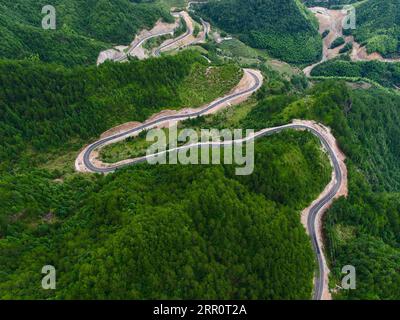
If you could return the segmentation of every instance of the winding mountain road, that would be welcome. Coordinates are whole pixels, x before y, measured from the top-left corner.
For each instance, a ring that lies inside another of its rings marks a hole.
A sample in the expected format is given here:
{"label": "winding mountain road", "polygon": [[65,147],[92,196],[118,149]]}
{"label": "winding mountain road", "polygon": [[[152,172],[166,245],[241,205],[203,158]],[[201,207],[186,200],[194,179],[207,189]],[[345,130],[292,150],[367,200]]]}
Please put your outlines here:
{"label": "winding mountain road", "polygon": [[164,35],[171,34],[171,32],[169,31],[165,31],[153,34],[152,34],[142,39],[137,43],[129,48],[126,54],[126,56],[123,56],[114,60],[117,62],[120,62],[126,60],[129,55],[136,49],[142,45],[147,41],[151,39],[156,37],[160,37]]}
{"label": "winding mountain road", "polygon": [[[237,144],[252,141],[281,132],[287,130],[307,130],[317,137],[320,141],[323,147],[327,152],[333,168],[333,172],[332,183],[328,192],[314,203],[310,208],[307,221],[307,229],[311,239],[314,252],[315,252],[318,264],[318,274],[315,276],[313,298],[315,300],[322,300],[324,295],[324,291],[328,290],[325,271],[326,263],[322,248],[322,241],[318,238],[317,229],[317,222],[322,216],[327,208],[339,194],[342,184],[342,177],[343,173],[340,165],[340,161],[335,152],[328,139],[322,134],[320,130],[315,129],[315,125],[296,123],[276,127],[264,129],[247,138],[229,141],[217,142],[207,142],[193,144],[184,146],[167,151],[169,152],[184,151],[196,147],[223,146]],[[140,162],[146,161],[150,158],[162,154],[162,153],[140,159]]]}
{"label": "winding mountain road", "polygon": [[166,44],[164,44],[160,46],[155,50],[154,55],[158,57],[159,56],[161,55],[161,51],[162,52],[174,45],[180,41],[193,34],[193,30],[187,28],[187,30],[185,33],[178,37],[174,39],[170,42]]}
{"label": "winding mountain road", "polygon": [[342,19],[344,18],[344,14],[339,10],[329,10],[326,8],[320,7],[308,8],[313,13],[314,13],[318,20],[320,25],[319,30],[321,35],[325,30],[329,30],[329,34],[322,40],[323,50],[321,60],[303,69],[304,74],[309,78],[313,69],[317,66],[325,62],[334,58],[339,55],[339,51],[343,46],[334,49],[330,49],[332,42],[337,38],[343,35],[342,28]]}
{"label": "winding mountain road", "polygon": [[[324,292],[328,290],[325,271],[326,267],[326,263],[322,250],[323,246],[322,241],[318,236],[317,229],[317,221],[323,214],[329,204],[338,196],[342,183],[342,177],[343,173],[338,158],[331,141],[317,129],[318,125],[312,125],[305,123],[294,123],[272,128],[267,128],[256,133],[252,136],[243,139],[230,141],[201,143],[187,145],[167,151],[168,152],[179,151],[195,147],[237,144],[257,139],[287,130],[307,130],[317,137],[328,154],[333,168],[332,180],[328,192],[314,203],[310,208],[307,220],[307,230],[310,236],[317,259],[318,265],[318,273],[315,277],[313,299],[318,300],[322,299]],[[257,91],[262,86],[262,79],[259,74],[252,70],[247,69],[245,70],[253,79],[254,83],[248,88],[242,91],[228,95],[219,99],[198,111],[191,113],[174,115],[162,117],[146,123],[127,131],[99,140],[85,148],[83,152],[83,161],[85,166],[90,172],[103,174],[113,172],[123,167],[146,162],[151,158],[160,155],[161,153],[134,159],[124,163],[105,167],[99,167],[92,163],[91,155],[96,150],[108,144],[123,140],[127,137],[136,135],[141,132],[171,121],[180,121],[204,115],[218,109],[222,105],[241,97],[246,97]]]}
{"label": "winding mountain road", "polygon": [[[264,129],[249,137],[243,139],[228,141],[199,143],[187,145],[149,156],[124,161],[113,165],[99,166],[93,163],[93,153],[106,145],[115,143],[129,137],[137,135],[141,132],[171,122],[176,122],[201,116],[214,112],[236,100],[248,97],[261,88],[263,80],[261,74],[257,70],[243,69],[253,80],[249,87],[220,98],[203,108],[192,112],[165,116],[160,117],[120,133],[99,140],[85,148],[75,162],[75,166],[78,171],[106,174],[127,166],[146,162],[151,158],[164,153],[181,151],[197,147],[232,145],[252,141],[288,130],[307,130],[317,137],[329,156],[333,169],[331,182],[317,200],[307,209],[307,217],[306,228],[311,240],[318,264],[318,273],[315,274],[313,300],[321,300],[329,294],[327,274],[329,270],[323,252],[322,231],[318,224],[327,208],[336,198],[342,195],[343,177],[348,173],[343,171],[341,167],[345,167],[343,160],[338,158],[339,151],[336,145],[335,138],[321,125],[304,121],[299,121],[277,127]],[[173,40],[162,45],[154,51],[154,56],[160,56],[162,51],[166,50],[193,34],[193,27],[190,23],[185,33]],[[128,50],[128,54],[151,38],[169,33],[150,34]],[[209,31],[210,25],[202,20],[205,36]],[[306,74],[311,72],[314,65],[305,69]],[[323,57],[321,63],[327,59],[325,51]],[[332,29],[336,29],[333,25]]]}
{"label": "winding mountain road", "polygon": [[[248,74],[253,80],[253,84],[248,88],[242,91],[231,94],[216,100],[216,101],[201,109],[192,113],[187,113],[162,117],[146,123],[132,129],[97,141],[86,148],[83,153],[83,161],[85,166],[90,172],[97,173],[107,173],[112,172],[122,167],[119,165],[111,166],[106,168],[100,167],[96,167],[91,161],[91,154],[96,150],[108,144],[114,143],[127,137],[136,135],[143,131],[156,127],[164,123],[172,121],[181,121],[201,116],[218,109],[222,106],[236,99],[248,96],[257,91],[262,85],[262,77],[256,72],[249,69],[245,69],[244,72]],[[147,159],[133,159],[132,161],[123,165],[124,166],[130,165],[145,161]]]}
{"label": "winding mountain road", "polygon": [[[194,33],[194,23],[187,11],[182,11],[177,14],[185,21],[187,28],[186,32],[180,36],[170,41],[165,42],[154,51],[154,56],[160,56],[162,52],[171,49],[171,47],[176,46],[177,48],[181,48],[189,46],[203,40],[204,39],[197,39],[194,37],[192,37]],[[208,26],[209,26],[206,22],[202,21],[202,25],[204,30],[204,34],[208,34]]]}
{"label": "winding mountain road", "polygon": [[[118,52],[114,49],[109,49],[100,53],[97,64],[99,65],[107,60],[112,60],[116,62],[123,62],[128,60],[129,56],[136,56],[135,50],[139,49],[144,43],[153,38],[160,37],[166,35],[173,35],[175,31],[172,25],[165,24],[163,27],[162,23],[156,25],[151,31],[142,30],[146,34],[137,36],[130,46],[126,48],[124,52]],[[157,57],[161,55],[162,52],[173,48],[174,47],[179,48],[191,45],[197,43],[204,42],[207,35],[210,29],[210,25],[206,22],[202,20],[203,33],[204,35],[200,39],[193,37],[194,31],[194,27],[192,19],[186,11],[182,11],[171,13],[176,18],[183,18],[187,26],[187,30],[181,35],[173,39],[167,40],[157,48],[153,50],[152,55]]]}

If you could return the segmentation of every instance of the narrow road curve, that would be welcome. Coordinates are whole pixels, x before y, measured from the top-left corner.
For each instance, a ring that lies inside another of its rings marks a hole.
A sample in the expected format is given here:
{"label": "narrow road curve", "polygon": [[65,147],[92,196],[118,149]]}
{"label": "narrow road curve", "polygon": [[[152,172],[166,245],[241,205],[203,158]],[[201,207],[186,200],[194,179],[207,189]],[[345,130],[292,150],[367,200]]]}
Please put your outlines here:
{"label": "narrow road curve", "polygon": [[194,30],[193,25],[187,12],[183,11],[176,13],[185,21],[187,29],[185,33],[178,37],[172,40],[171,42],[163,44],[160,46],[155,50],[154,55],[157,57],[161,55],[161,53],[180,41],[184,40],[184,39],[193,35]]}
{"label": "narrow road curve", "polygon": [[[113,172],[121,167],[118,165],[105,168],[100,168],[93,165],[90,159],[93,151],[105,145],[121,140],[121,138],[131,136],[152,128],[154,128],[163,123],[170,121],[180,121],[198,117],[206,114],[214,109],[218,109],[222,105],[236,99],[250,95],[258,90],[262,85],[262,80],[258,74],[248,68],[243,71],[247,73],[254,79],[254,85],[248,88],[243,91],[232,94],[219,99],[198,111],[191,113],[176,115],[162,117],[139,126],[125,132],[102,139],[90,145],[84,150],[83,161],[87,169],[94,173],[106,173]],[[134,159],[133,161],[123,166],[130,165],[137,163]]]}
{"label": "narrow road curve", "polygon": [[178,37],[173,40],[173,41],[166,44],[160,46],[155,50],[154,54],[157,58],[158,57],[161,55],[161,52],[167,49],[176,43],[191,35],[193,32],[193,30],[190,30],[188,27],[187,30],[185,33]]}
{"label": "narrow road curve", "polygon": [[120,62],[126,60],[134,50],[142,45],[147,41],[153,38],[158,37],[169,34],[173,33],[169,31],[164,31],[166,32],[161,32],[149,35],[150,36],[145,37],[133,46],[130,47],[127,52],[126,55],[121,57],[117,59],[115,59],[116,62]]}

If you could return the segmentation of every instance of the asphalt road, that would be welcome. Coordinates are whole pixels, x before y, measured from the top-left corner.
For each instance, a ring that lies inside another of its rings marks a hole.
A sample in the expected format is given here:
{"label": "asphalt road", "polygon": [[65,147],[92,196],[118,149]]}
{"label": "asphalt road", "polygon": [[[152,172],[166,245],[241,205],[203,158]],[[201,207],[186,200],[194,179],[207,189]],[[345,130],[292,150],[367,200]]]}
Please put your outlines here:
{"label": "asphalt road", "polygon": [[262,130],[251,137],[238,140],[219,142],[199,143],[180,147],[167,152],[186,150],[195,147],[200,147],[222,145],[231,145],[259,139],[263,137],[275,134],[285,130],[306,130],[310,132],[318,138],[327,152],[332,163],[335,175],[335,182],[327,194],[310,208],[307,224],[311,239],[314,252],[315,252],[318,264],[318,272],[315,278],[313,297],[313,300],[322,300],[323,294],[325,273],[324,268],[323,253],[317,238],[317,234],[316,225],[318,217],[323,213],[323,208],[335,198],[339,191],[342,183],[342,173],[339,161],[327,140],[316,130],[308,125],[296,124],[289,124],[283,126]]}
{"label": "asphalt road", "polygon": [[191,35],[192,34],[192,30],[189,29],[189,27],[187,27],[187,31],[183,34],[180,36],[176,38],[171,42],[161,46],[156,49],[154,54],[157,56],[157,57],[161,55],[161,52],[174,44]]}
{"label": "asphalt road", "polygon": [[[324,197],[312,206],[309,213],[307,224],[311,239],[313,249],[316,255],[318,266],[318,273],[315,278],[313,300],[322,300],[324,285],[324,268],[323,253],[317,238],[316,225],[317,219],[325,206],[332,201],[338,192],[342,183],[342,174],[338,159],[329,144],[321,134],[313,128],[309,126],[300,124],[289,124],[279,127],[262,130],[251,137],[235,141],[214,142],[183,146],[169,151],[168,152],[183,150],[195,147],[199,147],[242,143],[250,140],[254,140],[290,129],[299,130],[307,130],[316,136],[320,141],[328,153],[335,173],[335,183]],[[166,116],[144,124],[125,132],[102,139],[88,146],[84,152],[83,160],[86,168],[95,173],[110,173],[124,167],[145,162],[149,159],[145,157],[132,160],[131,162],[120,165],[110,166],[106,168],[97,167],[91,163],[90,156],[93,151],[113,141],[136,134],[147,129],[153,128],[162,123],[168,121],[180,121],[201,116],[213,109],[218,107],[222,104],[252,93],[258,90],[261,86],[262,82],[254,72],[247,70],[254,79],[256,83],[252,87],[242,92],[236,93],[222,98],[216,101],[199,111],[181,115]],[[189,27],[186,32],[171,42],[156,49],[155,55],[160,57],[161,51],[173,45],[191,34]],[[162,33],[149,36],[143,39],[133,47],[129,49],[128,54],[149,39],[166,33]],[[205,28],[205,22],[202,21]]]}
{"label": "asphalt road", "polygon": [[[90,160],[90,156],[93,151],[98,148],[114,140],[117,140],[125,136],[130,136],[151,128],[153,128],[162,123],[168,121],[173,121],[175,120],[180,121],[201,116],[209,111],[218,107],[222,104],[252,93],[256,91],[261,87],[262,83],[258,76],[253,72],[249,70],[245,70],[254,78],[255,83],[252,87],[244,91],[232,94],[217,100],[199,111],[191,113],[179,115],[174,115],[162,117],[150,122],[146,123],[128,131],[99,140],[87,147],[84,153],[83,160],[86,167],[91,171],[95,173],[106,173],[113,172],[117,169],[121,168],[121,166],[113,166],[106,168],[99,168],[93,165]],[[130,163],[123,166],[137,164],[135,163],[147,161],[145,159],[137,159],[139,160],[134,160]]]}
{"label": "asphalt road", "polygon": [[322,298],[324,283],[324,267],[322,250],[318,241],[317,242],[316,224],[318,216],[322,213],[324,206],[331,202],[339,191],[342,181],[342,173],[339,161],[331,147],[324,137],[319,132],[312,128],[305,125],[292,124],[276,128],[275,128],[265,134],[258,137],[269,135],[288,129],[307,130],[316,136],[321,142],[328,154],[334,169],[335,177],[335,183],[329,191],[323,198],[313,205],[310,210],[307,223],[312,243],[313,248],[317,258],[319,273],[315,278],[313,298],[315,300],[321,300]]}
{"label": "asphalt road", "polygon": [[133,46],[129,48],[126,55],[121,57],[117,59],[115,59],[116,62],[120,62],[125,60],[130,54],[133,51],[140,46],[145,42],[152,38],[162,36],[167,34],[171,34],[171,32],[161,32],[159,33],[153,34],[146,37]]}
{"label": "asphalt road", "polygon": [[[153,38],[158,37],[169,34],[170,34],[174,33],[170,31],[163,31],[165,32],[161,32],[154,34],[145,37],[136,44],[128,49],[126,56],[123,56],[119,58],[114,60],[114,61],[119,62],[124,61],[130,54],[133,51],[140,46],[145,42]],[[162,50],[163,50],[190,35],[191,35],[191,30],[188,29],[185,33],[175,39],[171,42],[156,49],[155,54],[156,56],[160,56]]]}

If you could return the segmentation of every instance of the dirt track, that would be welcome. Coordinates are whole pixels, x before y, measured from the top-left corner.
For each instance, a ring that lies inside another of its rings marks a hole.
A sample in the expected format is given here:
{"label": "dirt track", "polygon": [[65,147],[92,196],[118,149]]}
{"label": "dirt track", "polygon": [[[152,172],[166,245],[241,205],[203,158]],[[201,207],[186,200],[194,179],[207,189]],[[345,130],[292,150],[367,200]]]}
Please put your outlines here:
{"label": "dirt track", "polygon": [[330,32],[323,40],[323,53],[321,61],[307,67],[303,71],[306,76],[310,76],[313,69],[318,65],[326,61],[334,58],[338,56],[340,50],[344,45],[338,47],[330,50],[331,43],[338,37],[343,35],[342,21],[345,16],[346,15],[339,10],[329,10],[325,8],[319,7],[309,8],[315,15],[319,22],[319,31],[321,35],[325,30],[329,30]]}

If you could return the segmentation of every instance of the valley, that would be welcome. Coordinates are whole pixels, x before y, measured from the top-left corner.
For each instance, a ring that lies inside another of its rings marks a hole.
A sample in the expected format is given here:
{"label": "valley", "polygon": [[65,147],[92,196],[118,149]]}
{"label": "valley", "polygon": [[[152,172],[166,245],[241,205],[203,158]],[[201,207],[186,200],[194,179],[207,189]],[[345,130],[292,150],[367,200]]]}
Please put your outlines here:
{"label": "valley", "polygon": [[[84,149],[75,162],[76,171],[86,172],[109,173],[126,166],[143,163],[158,154],[143,156],[133,159],[126,159],[110,165],[98,160],[99,150],[105,146],[136,136],[143,132],[155,127],[170,127],[178,121],[196,118],[205,114],[209,114],[228,106],[232,107],[232,101],[241,102],[262,87],[262,75],[259,71],[244,69],[245,76],[233,93],[217,100],[209,105],[199,110],[185,110],[181,113],[165,115],[165,111],[161,113],[161,117],[153,116],[143,124],[134,125],[132,129],[120,132],[97,141]],[[325,133],[319,126],[297,123],[296,124],[275,128],[262,130],[250,138],[253,140],[286,129],[308,130],[317,136],[330,155],[332,164],[334,168],[330,185],[321,197],[314,201],[313,205],[304,211],[307,221],[304,225],[311,238],[318,262],[319,268],[318,275],[315,279],[314,299],[331,299],[328,285],[329,269],[322,251],[323,245],[322,225],[321,223],[325,208],[331,205],[333,199],[341,195],[348,195],[341,190],[347,190],[347,170],[343,160],[339,163],[338,157],[345,158],[338,148],[334,137],[324,138]],[[192,24],[188,21],[188,29],[187,33],[166,45],[162,45],[156,52],[166,48],[174,48],[175,42],[178,47],[184,47],[188,44],[182,40],[193,33]],[[183,146],[168,151],[168,153],[185,149],[189,147]],[[196,145],[190,145],[189,148],[205,147],[200,143]],[[140,45],[145,40],[139,40],[134,48]],[[219,144],[214,142],[206,146]],[[132,52],[132,46],[127,52]],[[230,144],[238,143],[234,140]],[[252,78],[250,81],[245,78]],[[123,61],[119,59],[115,61]]]}
{"label": "valley", "polygon": [[[219,299],[228,300],[329,300],[333,299],[390,300],[399,298],[400,146],[398,142],[400,111],[398,50],[394,48],[398,37],[397,0],[329,1],[322,7],[315,1],[232,0],[187,2],[182,0],[129,1],[122,0],[54,2],[59,16],[56,32],[40,31],[38,17],[31,13],[42,3],[1,0],[0,33],[4,46],[0,53],[0,299],[97,300]],[[197,149],[240,146],[254,143],[253,169],[249,175],[238,175],[235,165],[220,162],[201,165],[153,165],[148,161],[161,153],[188,152]],[[175,123],[179,129],[254,130],[252,135],[239,139],[184,143],[153,155],[147,154],[146,134],[154,127],[166,131]],[[57,271],[57,290],[38,290],[41,267],[51,263]],[[344,4],[355,4],[358,24],[355,30],[343,30]],[[352,290],[344,289],[342,268],[348,264],[357,270],[357,287]]]}

